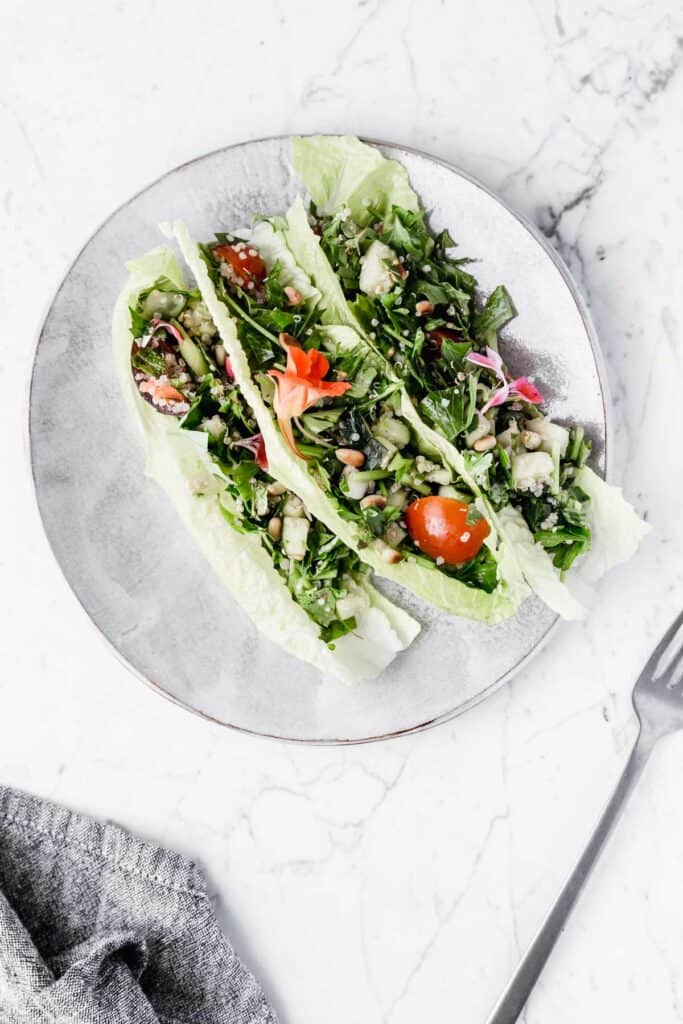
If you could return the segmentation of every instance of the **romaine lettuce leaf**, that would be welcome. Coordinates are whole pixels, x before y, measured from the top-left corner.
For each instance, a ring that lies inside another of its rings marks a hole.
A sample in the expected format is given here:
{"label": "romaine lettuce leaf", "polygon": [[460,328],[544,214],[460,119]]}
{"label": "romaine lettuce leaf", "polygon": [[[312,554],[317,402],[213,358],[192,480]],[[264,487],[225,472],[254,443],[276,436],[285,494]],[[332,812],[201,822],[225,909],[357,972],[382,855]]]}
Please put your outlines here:
{"label": "romaine lettuce leaf", "polygon": [[418,198],[410,185],[407,173],[400,163],[385,158],[375,149],[350,136],[311,136],[292,139],[292,160],[295,168],[309,191],[318,211],[323,214],[330,214],[346,206],[358,225],[365,225],[371,216],[383,218],[395,206],[414,211],[419,209]]}
{"label": "romaine lettuce leaf", "polygon": [[300,268],[286,243],[281,231],[276,231],[269,220],[263,219],[255,222],[250,234],[250,241],[259,252],[270,272],[276,263],[280,266],[280,280],[282,284],[294,287],[304,299],[315,303],[320,300],[320,293],[313,285],[309,276]]}
{"label": "romaine lettuce leaf", "polygon": [[579,558],[568,572],[562,574],[554,565],[550,555],[534,538],[520,512],[509,505],[497,514],[499,528],[514,551],[522,572],[531,587],[549,607],[566,619],[579,619],[585,616],[594,599],[594,584],[613,567],[631,558],[635,553],[641,541],[650,531],[651,527],[640,519],[622,494],[621,489],[607,483],[588,467],[584,467],[577,472],[576,483],[590,498],[587,515],[592,536],[591,549]]}
{"label": "romaine lettuce leaf", "polygon": [[591,549],[576,563],[580,576],[593,583],[615,566],[630,559],[636,552],[641,542],[651,530],[651,526],[639,518],[632,506],[626,501],[620,488],[607,483],[588,467],[584,466],[577,472],[576,483],[591,499],[588,509],[588,522],[592,535]]}
{"label": "romaine lettuce leaf", "polygon": [[158,414],[137,392],[130,370],[130,306],[134,306],[139,292],[163,274],[179,287],[185,287],[177,261],[170,249],[161,248],[127,264],[130,275],[116,306],[113,325],[113,340],[116,369],[126,401],[144,436],[146,452],[146,473],[168,493],[186,527],[224,585],[265,635],[290,653],[318,667],[323,672],[349,682],[378,675],[417,635],[420,626],[404,611],[396,607],[364,581],[358,585],[367,596],[366,609],[357,616],[357,630],[337,639],[334,652],[320,639],[318,627],[293,600],[257,535],[236,532],[228,527],[220,509],[218,494],[224,491],[217,468],[207,451],[208,435],[202,431],[181,430],[173,417]]}
{"label": "romaine lettuce leaf", "polygon": [[499,531],[505,542],[505,548],[516,562],[517,568],[534,592],[554,611],[567,620],[582,619],[586,613],[586,607],[563,581],[546,550],[536,542],[521,513],[510,504],[496,514],[496,520]]}
{"label": "romaine lettuce leaf", "polygon": [[340,282],[321,248],[319,239],[311,229],[303,202],[300,196],[295,199],[286,216],[286,226],[283,230],[285,243],[290,250],[298,266],[304,271],[321,295],[323,323],[331,324],[344,324],[357,328],[357,321],[346,300]]}

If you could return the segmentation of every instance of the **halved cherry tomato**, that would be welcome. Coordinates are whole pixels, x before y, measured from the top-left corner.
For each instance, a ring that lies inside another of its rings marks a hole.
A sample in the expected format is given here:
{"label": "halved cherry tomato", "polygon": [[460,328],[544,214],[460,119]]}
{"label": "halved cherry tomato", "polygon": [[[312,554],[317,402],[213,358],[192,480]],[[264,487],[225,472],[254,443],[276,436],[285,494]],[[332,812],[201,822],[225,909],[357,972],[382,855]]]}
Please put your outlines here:
{"label": "halved cherry tomato", "polygon": [[423,553],[434,559],[442,559],[446,565],[456,565],[469,561],[477,554],[490,531],[489,523],[483,518],[472,524],[467,523],[469,505],[454,498],[438,496],[430,496],[416,500],[406,509],[405,519],[409,535]]}
{"label": "halved cherry tomato", "polygon": [[216,259],[220,262],[228,263],[237,278],[241,278],[246,285],[250,282],[258,283],[262,282],[266,275],[266,264],[253,247],[244,243],[238,243],[234,245],[222,244],[213,247],[213,253]]}

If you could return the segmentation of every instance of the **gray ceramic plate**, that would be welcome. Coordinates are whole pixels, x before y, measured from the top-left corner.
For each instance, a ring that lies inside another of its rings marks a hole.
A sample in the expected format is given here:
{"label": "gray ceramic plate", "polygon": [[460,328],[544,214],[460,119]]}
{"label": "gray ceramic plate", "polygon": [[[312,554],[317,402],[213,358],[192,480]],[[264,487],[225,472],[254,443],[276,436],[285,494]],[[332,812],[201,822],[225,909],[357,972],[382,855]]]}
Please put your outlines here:
{"label": "gray ceramic plate", "polygon": [[[110,323],[113,304],[124,280],[124,261],[159,244],[158,222],[182,217],[198,240],[249,223],[253,212],[283,212],[298,190],[288,159],[288,139],[268,139],[221,150],[172,171],[114,213],[89,241],[69,271],[45,320],[35,357],[30,405],[30,442],[37,497],[45,529],[60,566],[86,612],[120,657],[139,677],[191,711],[248,732],[309,742],[358,742],[413,731],[450,718],[485,697],[523,665],[549,633],[556,616],[535,600],[528,600],[516,618],[495,628],[449,618],[399,593],[395,597],[424,622],[422,635],[377,681],[350,688],[327,680],[264,640],[221,587],[193,547],[165,496],[144,477],[140,443],[117,388],[111,357]],[[589,320],[565,268],[537,233],[479,184],[455,168],[415,151],[382,144],[383,151],[404,163],[436,229],[448,226],[465,254],[482,259],[476,270],[484,292],[504,281],[520,311],[505,339],[505,353],[512,370],[534,374],[555,417],[584,423],[594,443],[594,464],[605,469],[606,443],[605,402],[597,350]]]}

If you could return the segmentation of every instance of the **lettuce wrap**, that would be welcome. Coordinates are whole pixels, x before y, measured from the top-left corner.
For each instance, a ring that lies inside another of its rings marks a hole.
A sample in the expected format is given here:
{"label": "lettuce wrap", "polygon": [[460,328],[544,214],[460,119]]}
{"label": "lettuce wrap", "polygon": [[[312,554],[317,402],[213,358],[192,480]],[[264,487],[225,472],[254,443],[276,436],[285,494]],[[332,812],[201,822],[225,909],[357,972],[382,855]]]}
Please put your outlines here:
{"label": "lettuce wrap", "polygon": [[358,557],[317,521],[280,479],[250,411],[233,379],[233,372],[199,292],[186,285],[173,252],[163,247],[127,264],[130,275],[117,302],[113,323],[114,358],[122,392],[144,438],[147,474],[168,494],[195,542],[224,585],[263,634],[291,654],[348,683],[378,675],[419,633],[418,623],[373,588]]}
{"label": "lettuce wrap", "polygon": [[511,297],[501,285],[482,302],[475,279],[466,268],[469,260],[452,257],[454,243],[448,232],[432,235],[404,167],[353,137],[307,137],[292,141],[292,161],[312,199],[310,217],[299,198],[284,218],[272,222],[282,234],[298,266],[316,284],[324,321],[353,328],[382,361],[387,376],[402,383],[402,413],[466,483],[525,581],[552,608],[565,618],[583,617],[590,598],[588,587],[611,567],[630,558],[649,529],[620,494],[585,465],[591,449],[581,427],[566,428],[541,415],[542,396],[530,378],[512,379],[499,352],[498,333],[516,314]]}

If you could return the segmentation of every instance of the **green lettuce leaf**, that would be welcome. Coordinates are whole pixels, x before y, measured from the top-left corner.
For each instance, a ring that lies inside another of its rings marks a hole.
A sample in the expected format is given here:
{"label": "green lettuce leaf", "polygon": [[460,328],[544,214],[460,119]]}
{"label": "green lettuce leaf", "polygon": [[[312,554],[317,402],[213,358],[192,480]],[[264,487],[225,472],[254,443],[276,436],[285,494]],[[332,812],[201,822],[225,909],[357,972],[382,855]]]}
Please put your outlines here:
{"label": "green lettuce leaf", "polygon": [[304,299],[315,304],[320,300],[320,293],[313,285],[309,276],[301,270],[287,244],[281,231],[277,231],[269,220],[263,219],[255,222],[250,235],[250,241],[259,252],[264,261],[269,273],[277,262],[280,269],[280,280],[282,284],[294,287]]}
{"label": "green lettuce leaf", "polygon": [[[319,637],[318,627],[294,601],[256,534],[239,533],[228,527],[218,498],[226,499],[220,472],[208,453],[208,435],[202,431],[180,429],[175,418],[158,414],[137,392],[130,370],[129,306],[134,306],[139,293],[162,274],[181,288],[185,285],[174,253],[163,247],[127,264],[130,275],[116,306],[113,324],[114,359],[121,387],[130,410],[142,431],[146,452],[146,473],[166,491],[194,540],[226,588],[265,635],[289,653],[348,683],[376,676],[419,633],[419,626],[412,618],[362,581],[357,588],[365,594],[365,611],[357,617],[357,630],[337,639],[333,652]],[[198,266],[207,270],[197,255]]]}
{"label": "green lettuce leaf", "polygon": [[549,554],[534,538],[521,513],[511,505],[506,505],[496,516],[497,526],[506,543],[506,550],[510,551],[517,564],[518,570],[532,589],[547,605],[564,619],[573,620],[584,618],[586,612],[586,607],[562,580],[561,575],[555,567]]}
{"label": "green lettuce leaf", "polygon": [[322,319],[325,323],[347,325],[358,329],[358,323],[347,302],[340,283],[322,249],[318,238],[311,229],[302,199],[297,197],[285,217],[284,240],[298,266],[308,277],[321,296]]}
{"label": "green lettuce leaf", "polygon": [[313,136],[293,138],[291,150],[294,167],[309,191],[318,211],[329,215],[347,206],[357,224],[364,226],[372,216],[381,219],[389,214],[393,205],[411,211],[419,211],[418,199],[410,184],[407,173],[400,163],[385,158],[375,149],[350,136]]}
{"label": "green lettuce leaf", "polygon": [[629,560],[636,552],[641,542],[652,529],[650,525],[639,518],[632,506],[626,501],[620,488],[607,483],[588,467],[584,465],[576,475],[575,482],[591,499],[588,509],[588,522],[592,535],[591,549],[576,564],[583,578],[594,582],[615,566]]}
{"label": "green lettuce leaf", "polygon": [[579,619],[584,617],[593,600],[593,585],[613,567],[632,558],[641,542],[652,528],[640,519],[622,494],[621,489],[607,483],[588,467],[584,467],[577,472],[576,483],[590,498],[587,517],[592,537],[590,550],[578,558],[569,572],[561,573],[553,563],[552,555],[536,542],[521,513],[509,505],[497,514],[499,529],[514,551],[522,573],[533,590],[551,608],[566,619]]}

